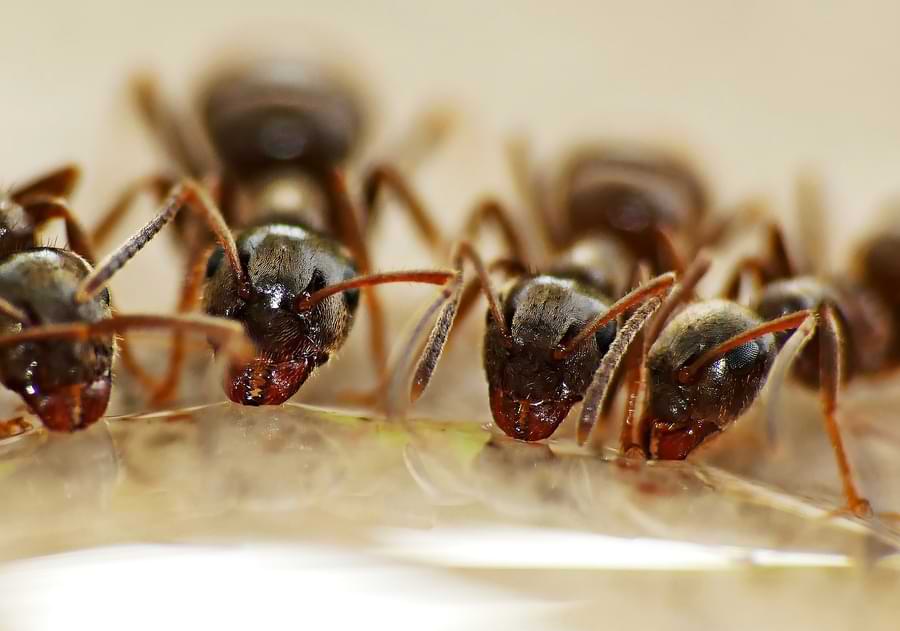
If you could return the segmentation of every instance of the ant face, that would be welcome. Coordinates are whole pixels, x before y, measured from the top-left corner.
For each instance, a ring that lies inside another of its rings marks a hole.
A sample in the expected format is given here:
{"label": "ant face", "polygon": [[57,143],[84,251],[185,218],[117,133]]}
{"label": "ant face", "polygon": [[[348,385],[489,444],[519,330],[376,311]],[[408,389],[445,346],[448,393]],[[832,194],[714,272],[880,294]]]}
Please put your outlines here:
{"label": "ant face", "polygon": [[[95,422],[106,410],[111,388],[111,367],[113,355],[113,337],[99,336],[86,341],[55,340],[30,342],[0,347],[0,376],[5,386],[19,394],[38,415],[49,429],[68,432],[84,428]],[[0,294],[30,317],[30,323],[19,323],[0,315],[0,333],[13,333],[27,326],[71,322],[96,322],[111,315],[108,292],[103,291],[88,302],[77,304],[71,299],[74,289],[91,269],[85,261],[71,252],[50,248],[39,248],[9,256],[0,263]]]}
{"label": "ant face", "polygon": [[230,366],[225,390],[232,401],[248,405],[280,404],[295,394],[316,367],[325,363],[347,338],[360,294],[355,290],[328,297],[317,303],[308,311],[298,312],[295,308],[296,301],[328,285],[343,281],[357,274],[350,258],[329,241],[299,226],[284,224],[268,224],[244,232],[237,242],[242,265],[252,286],[245,290],[239,287],[231,268],[223,262],[222,250],[216,250],[210,258],[207,271],[208,280],[204,295],[204,303],[207,313],[240,321],[257,347],[257,355],[251,361]]}
{"label": "ant face", "polygon": [[305,63],[283,62],[266,63],[221,76],[210,85],[203,98],[202,111],[208,134],[219,156],[229,169],[239,176],[252,177],[272,171],[273,167],[288,166],[319,172],[345,161],[353,151],[363,133],[364,119],[357,97],[348,87]]}
{"label": "ant face", "polygon": [[689,378],[683,377],[681,371],[704,352],[740,333],[762,324],[762,320],[750,310],[725,300],[712,300],[689,305],[670,321],[651,348],[647,357],[648,383],[648,412],[651,416],[650,453],[656,459],[682,459],[708,438],[723,430],[743,414],[762,389],[776,353],[774,335],[767,334],[725,353],[722,357],[702,367]]}
{"label": "ant face", "polygon": [[508,341],[489,313],[484,345],[484,362],[489,388],[490,405],[496,424],[509,436],[528,442],[548,438],[564,419],[573,405],[581,400],[603,356],[615,337],[616,325],[612,323],[603,328],[590,340],[562,359],[557,359],[554,354],[560,346],[578,334],[585,324],[609,307],[604,297],[581,283],[553,276],[538,276],[521,278],[510,288],[503,300],[504,317],[512,339]]}

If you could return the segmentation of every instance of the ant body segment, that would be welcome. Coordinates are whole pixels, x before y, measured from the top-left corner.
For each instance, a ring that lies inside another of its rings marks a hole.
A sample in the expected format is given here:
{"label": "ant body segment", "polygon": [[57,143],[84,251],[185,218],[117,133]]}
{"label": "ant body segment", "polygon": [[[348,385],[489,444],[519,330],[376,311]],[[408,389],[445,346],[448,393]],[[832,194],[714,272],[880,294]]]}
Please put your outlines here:
{"label": "ant body segment", "polygon": [[[403,282],[444,284],[453,273],[438,271],[416,271],[374,274],[361,226],[371,224],[375,200],[383,186],[393,190],[411,215],[423,238],[437,248],[441,239],[419,201],[398,171],[386,163],[374,166],[364,180],[365,216],[359,218],[347,192],[341,170],[362,137],[364,115],[354,94],[336,80],[304,64],[284,61],[251,66],[217,76],[202,95],[200,110],[206,133],[219,164],[207,165],[195,158],[183,125],[163,103],[151,81],[139,82],[136,95],[145,119],[186,176],[179,180],[162,176],[147,178],[126,191],[97,231],[104,236],[140,192],[148,189],[165,198],[154,224],[156,231],[177,215],[182,206],[190,205],[207,217],[224,217],[217,235],[223,245],[216,249],[197,237],[196,223],[188,214],[179,226],[192,255],[178,310],[188,311],[201,302],[205,313],[239,321],[258,349],[252,361],[232,365],[225,390],[232,401],[248,405],[280,404],[295,394],[311,373],[343,345],[349,333],[362,289],[370,309],[372,357],[383,372],[386,361],[382,308],[371,288],[377,284]],[[181,361],[180,340],[176,337],[167,380],[156,392],[157,402],[170,398],[176,388]],[[291,189],[298,193],[285,205],[272,202],[275,189]]]}
{"label": "ant body segment", "polygon": [[[71,166],[57,170],[0,198],[0,379],[7,388],[17,393],[51,431],[69,432],[85,428],[99,419],[106,410],[112,386],[112,366],[116,348],[114,334],[138,328],[163,328],[201,332],[234,350],[233,339],[242,337],[239,327],[220,319],[113,314],[109,292],[103,286],[121,265],[116,261],[107,261],[92,269],[94,258],[88,241],[65,201],[78,179],[78,170]],[[50,219],[64,219],[70,249],[40,246],[37,233]],[[150,237],[135,241],[136,252]],[[98,275],[103,278],[103,282],[94,282]]]}

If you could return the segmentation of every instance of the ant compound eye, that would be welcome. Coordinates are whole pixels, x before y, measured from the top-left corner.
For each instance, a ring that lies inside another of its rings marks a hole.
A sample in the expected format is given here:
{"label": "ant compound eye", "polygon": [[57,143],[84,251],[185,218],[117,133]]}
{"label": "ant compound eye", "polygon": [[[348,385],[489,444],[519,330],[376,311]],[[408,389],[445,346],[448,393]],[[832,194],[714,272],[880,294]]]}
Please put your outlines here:
{"label": "ant compound eye", "polygon": [[220,246],[212,252],[207,261],[206,274],[205,273],[207,279],[211,278],[216,273],[224,259],[224,251]]}
{"label": "ant compound eye", "polygon": [[723,356],[730,371],[742,371],[751,368],[760,356],[761,350],[758,344],[754,341],[741,346],[730,351]]}
{"label": "ant compound eye", "polygon": [[100,299],[104,304],[109,305],[111,300],[110,293],[108,288],[103,288],[99,294]]}

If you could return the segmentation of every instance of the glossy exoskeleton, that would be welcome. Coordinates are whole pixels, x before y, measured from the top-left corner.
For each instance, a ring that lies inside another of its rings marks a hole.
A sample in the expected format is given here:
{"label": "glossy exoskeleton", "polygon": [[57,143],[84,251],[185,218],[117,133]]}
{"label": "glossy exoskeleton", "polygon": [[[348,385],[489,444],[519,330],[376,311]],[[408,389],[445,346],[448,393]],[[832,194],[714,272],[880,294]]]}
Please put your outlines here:
{"label": "glossy exoskeleton", "polygon": [[[372,315],[371,345],[376,364],[383,370],[386,358],[381,305],[370,288],[378,283],[419,282],[442,284],[452,275],[444,271],[373,274],[361,222],[368,226],[379,189],[388,185],[405,204],[426,241],[437,247],[440,237],[414,194],[396,169],[383,163],[371,168],[364,180],[364,217],[359,217],[346,191],[342,169],[362,137],[366,121],[358,97],[336,78],[307,63],[281,60],[246,66],[216,76],[201,93],[199,110],[203,126],[217,159],[209,164],[199,159],[181,121],[163,105],[151,81],[137,83],[137,95],[144,117],[160,138],[185,177],[180,182],[160,175],[138,183],[122,196],[98,231],[104,236],[138,193],[148,188],[164,199],[156,230],[188,204],[199,213],[182,216],[181,231],[191,256],[179,309],[187,311],[201,301],[205,313],[239,321],[259,349],[250,362],[232,366],[225,392],[233,401],[249,405],[278,404],[293,396],[314,370],[326,362],[348,337],[362,288]],[[215,232],[228,246],[211,250],[197,218],[219,217],[219,207],[228,227]],[[156,394],[159,401],[171,397],[177,384],[181,348],[177,338],[168,378]]]}
{"label": "glossy exoskeleton", "polygon": [[[848,510],[860,516],[870,512],[869,502],[858,492],[837,419],[837,404],[841,387],[849,378],[883,369],[892,331],[889,315],[874,293],[852,278],[799,276],[779,229],[772,224],[770,231],[773,247],[766,259],[743,261],[728,288],[729,295],[749,294],[748,307],[725,299],[690,304],[667,323],[649,350],[646,362],[648,376],[646,410],[637,431],[636,444],[650,458],[681,459],[729,427],[757,397],[768,377],[775,355],[792,341],[793,372],[802,382],[820,391],[824,425],[834,450]],[[749,293],[737,290],[745,273],[749,271],[756,288]],[[801,327],[802,333],[788,332]]]}
{"label": "glossy exoskeleton", "polygon": [[[112,366],[116,350],[115,333],[137,328],[171,328],[184,331],[198,330],[223,343],[241,337],[240,328],[226,321],[209,318],[176,318],[159,316],[113,315],[108,290],[92,280],[97,272],[108,280],[120,265],[116,262],[106,262],[94,271],[92,253],[88,241],[71,212],[65,199],[74,187],[78,174],[75,167],[65,167],[0,197],[0,378],[4,386],[17,393],[50,430],[70,432],[87,427],[101,417],[106,410],[112,386]],[[51,219],[63,219],[70,249],[39,246],[39,230]]]}

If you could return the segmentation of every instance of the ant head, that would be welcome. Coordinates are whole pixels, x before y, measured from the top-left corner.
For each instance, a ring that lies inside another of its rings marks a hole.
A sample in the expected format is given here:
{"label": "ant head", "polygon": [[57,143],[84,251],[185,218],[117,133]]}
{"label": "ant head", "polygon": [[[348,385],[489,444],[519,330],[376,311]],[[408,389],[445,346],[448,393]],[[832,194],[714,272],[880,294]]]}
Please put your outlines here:
{"label": "ant head", "polygon": [[763,321],[751,311],[729,301],[712,300],[689,305],[669,322],[649,351],[647,359],[648,383],[648,411],[651,431],[649,448],[652,457],[662,459],[682,459],[708,438],[723,430],[732,422],[741,416],[758,395],[764,383],[776,353],[774,336],[767,334],[729,351],[686,377],[683,370],[706,351],[713,348],[738,334],[760,325]]}
{"label": "ant head", "polygon": [[238,176],[251,177],[269,172],[274,168],[292,167],[319,172],[345,161],[355,149],[364,133],[364,118],[359,97],[351,88],[321,69],[304,63],[280,61],[263,63],[221,75],[211,82],[202,98],[202,115],[211,141],[223,162]]}
{"label": "ant head", "polygon": [[296,225],[272,224],[245,231],[236,242],[249,287],[239,287],[234,272],[226,262],[220,250],[215,251],[208,262],[204,304],[207,313],[240,321],[257,347],[257,355],[251,361],[230,366],[226,391],[233,401],[249,405],[280,404],[295,394],[316,367],[323,364],[347,337],[359,300],[359,290],[348,291],[325,298],[307,310],[300,311],[295,308],[298,299],[307,296],[329,285],[346,280],[357,273],[350,258],[334,246],[330,241]]}
{"label": "ant head", "polygon": [[508,436],[527,441],[541,440],[550,436],[564,419],[573,405],[580,400],[616,334],[616,323],[609,324],[571,353],[559,359],[555,355],[559,348],[578,334],[586,324],[609,306],[604,297],[578,282],[553,276],[538,276],[519,279],[502,298],[506,328],[511,336],[506,338],[489,311],[484,346],[484,364],[489,385],[490,405],[495,422]]}
{"label": "ant head", "polygon": [[[100,418],[106,409],[111,389],[111,368],[114,351],[112,336],[98,336],[85,341],[65,340],[32,341],[0,347],[0,375],[5,386],[18,393],[52,431],[73,431],[85,428]],[[28,322],[16,322],[0,314],[0,332],[13,333],[33,325],[73,322],[95,322],[110,316],[109,295],[105,289],[86,303],[76,304],[71,299],[79,281],[91,270],[86,262],[71,252],[50,248],[40,248],[8,256],[0,266],[0,295],[27,315]]]}

